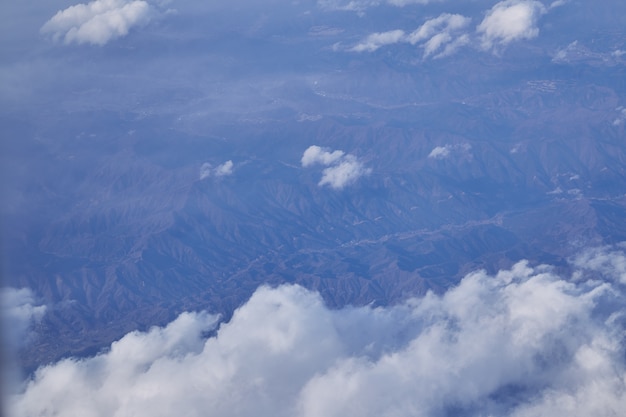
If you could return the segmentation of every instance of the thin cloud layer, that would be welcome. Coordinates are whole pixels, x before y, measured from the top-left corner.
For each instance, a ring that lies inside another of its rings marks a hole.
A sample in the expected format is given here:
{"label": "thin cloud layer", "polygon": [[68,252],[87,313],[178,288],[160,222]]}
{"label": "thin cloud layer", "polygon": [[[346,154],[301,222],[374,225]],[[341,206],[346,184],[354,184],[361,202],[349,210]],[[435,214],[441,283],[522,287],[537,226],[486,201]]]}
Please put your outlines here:
{"label": "thin cloud layer", "polygon": [[338,10],[362,12],[369,8],[379,6],[385,4],[398,7],[402,7],[410,5],[425,5],[430,3],[441,2],[445,0],[318,0],[319,7],[326,10]]}
{"label": "thin cloud layer", "polygon": [[361,177],[371,173],[371,169],[365,167],[364,164],[351,154],[346,154],[340,150],[333,151],[314,145],[313,145],[305,150],[301,159],[301,163],[303,167],[309,167],[315,165],[322,165],[327,166],[322,172],[322,177],[318,185],[323,186],[327,185],[334,189],[338,190],[356,182]]}
{"label": "thin cloud layer", "polygon": [[14,417],[51,415],[218,416],[362,417],[388,415],[434,416],[455,415],[567,416],[618,415],[626,408],[626,377],[623,315],[626,311],[621,287],[600,280],[569,282],[553,273],[548,266],[532,267],[523,261],[493,276],[481,271],[467,275],[457,286],[441,296],[431,294],[391,308],[349,308],[334,311],[325,307],[319,295],[297,286],[262,287],[233,316],[230,322],[222,324],[215,337],[204,340],[201,335],[215,326],[216,318],[205,313],[185,313],[165,328],[155,328],[146,333],[132,332],[111,346],[110,350],[90,359],[70,359],[39,369],[22,394],[11,397],[11,411]]}
{"label": "thin cloud layer", "polygon": [[74,5],[58,12],[41,27],[41,33],[52,37],[53,41],[61,41],[66,44],[76,43],[81,44],[103,45],[114,39],[127,35],[131,29],[146,23],[150,20],[153,10],[147,2],[142,0],[96,0],[89,3]]}
{"label": "thin cloud layer", "polygon": [[498,3],[489,10],[483,20],[477,28],[477,32],[481,35],[481,45],[483,49],[489,49],[515,41],[534,38],[540,33],[537,24],[539,17],[548,11],[541,2],[533,0],[506,0]]}

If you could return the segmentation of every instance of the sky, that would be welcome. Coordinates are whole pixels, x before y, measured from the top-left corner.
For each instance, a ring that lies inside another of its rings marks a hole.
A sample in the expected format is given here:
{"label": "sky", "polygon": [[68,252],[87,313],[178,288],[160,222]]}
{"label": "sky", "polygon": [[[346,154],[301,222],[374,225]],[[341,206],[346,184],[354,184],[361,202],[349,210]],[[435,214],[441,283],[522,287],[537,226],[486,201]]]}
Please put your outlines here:
{"label": "sky", "polygon": [[[443,294],[429,293],[389,307],[359,306],[330,309],[317,292],[295,285],[263,286],[226,321],[206,311],[187,311],[165,326],[130,332],[94,356],[67,359],[41,366],[27,379],[9,364],[20,347],[36,338],[37,323],[53,308],[30,288],[2,287],[4,406],[12,416],[299,416],[303,417],[492,415],[497,416],[609,416],[626,409],[625,316],[626,246],[616,243],[582,248],[568,262],[574,272],[565,276],[559,267],[521,260],[511,268],[491,273],[475,270]],[[461,76],[469,91],[482,75],[467,74],[459,62],[469,59],[509,68],[531,56],[552,62],[571,63],[584,58],[614,68],[626,63],[625,42],[594,42],[595,30],[626,28],[626,4],[620,1],[548,0],[267,0],[202,1],[160,0],[96,0],[91,2],[23,0],[0,5],[0,120],[20,121],[3,130],[3,147],[17,154],[28,153],[32,145],[19,136],[24,131],[43,135],[32,140],[63,148],[93,135],[88,125],[77,137],[44,137],[47,127],[67,124],[70,133],[83,129],[84,113],[101,115],[105,129],[123,131],[127,125],[107,125],[109,119],[135,122],[161,120],[189,134],[201,134],[212,122],[292,119],[299,122],[315,121],[329,115],[351,116],[448,99],[447,91],[418,90],[419,104],[398,79],[379,71],[381,62],[414,68],[443,68]],[[309,174],[318,188],[329,193],[347,192],[377,175],[373,157],[347,139],[339,144],[309,142],[290,163]],[[36,204],[24,187],[33,177],[50,175],[35,165],[21,165],[3,156],[2,215],[13,218]],[[188,169],[193,181],[226,181],[245,169],[246,162],[227,154],[213,155]],[[426,157],[430,161],[472,159],[473,147],[468,143],[434,144]],[[607,120],[617,129],[626,123],[626,102],[620,102]]]}

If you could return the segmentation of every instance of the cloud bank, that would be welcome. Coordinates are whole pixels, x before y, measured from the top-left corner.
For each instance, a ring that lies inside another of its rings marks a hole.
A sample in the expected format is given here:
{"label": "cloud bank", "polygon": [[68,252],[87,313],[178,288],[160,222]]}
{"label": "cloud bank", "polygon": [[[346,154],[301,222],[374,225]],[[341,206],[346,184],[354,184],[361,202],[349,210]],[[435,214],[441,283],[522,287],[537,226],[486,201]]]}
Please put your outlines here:
{"label": "cloud bank", "polygon": [[305,150],[301,159],[301,163],[303,167],[309,167],[315,165],[322,165],[327,166],[322,172],[322,177],[318,184],[320,186],[327,185],[334,189],[341,189],[355,182],[361,177],[371,173],[371,169],[365,167],[364,164],[351,154],[346,154],[340,150],[331,151],[313,144]]}
{"label": "cloud bank", "polygon": [[[608,276],[580,272],[577,281],[567,281],[546,266],[532,267],[525,261],[492,276],[480,271],[467,275],[457,286],[441,296],[430,294],[394,307],[327,309],[318,294],[296,286],[262,287],[220,327],[215,337],[204,339],[202,334],[216,325],[216,317],[203,313],[185,313],[166,327],[131,333],[112,345],[109,351],[88,359],[68,359],[39,369],[22,393],[11,398],[11,415],[16,417],[61,415],[158,417],[175,415],[198,416],[313,417],[446,416],[596,416],[619,415],[626,408],[625,325],[623,287],[609,270]],[[601,249],[596,253],[607,257],[624,256],[623,251]],[[600,262],[608,268],[616,263]]]}
{"label": "cloud bank", "polygon": [[145,0],[96,0],[89,3],[71,6],[58,12],[41,27],[41,33],[52,37],[53,41],[61,41],[66,44],[76,43],[81,44],[103,45],[114,39],[127,35],[132,28],[145,24],[149,21],[153,13],[153,9]]}

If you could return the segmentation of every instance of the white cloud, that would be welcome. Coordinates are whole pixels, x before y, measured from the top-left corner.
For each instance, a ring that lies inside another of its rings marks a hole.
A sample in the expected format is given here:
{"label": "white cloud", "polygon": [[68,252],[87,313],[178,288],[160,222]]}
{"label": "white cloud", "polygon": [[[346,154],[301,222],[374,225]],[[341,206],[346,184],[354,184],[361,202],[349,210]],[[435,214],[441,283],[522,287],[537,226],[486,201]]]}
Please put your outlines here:
{"label": "white cloud", "polygon": [[74,43],[83,44],[103,45],[112,40],[127,35],[132,28],[148,22],[153,12],[152,8],[145,0],[96,0],[86,4],[76,4],[58,12],[41,27],[41,33],[52,36],[54,41],[62,41],[66,44]]}
{"label": "white cloud", "polygon": [[415,4],[420,5],[425,5],[431,3],[444,1],[442,0],[318,0],[318,4],[322,9],[331,10],[336,10],[353,11],[363,13],[366,9],[384,4],[386,4],[398,7],[402,7]]}
{"label": "white cloud", "polygon": [[429,153],[428,158],[437,159],[444,159],[450,156],[453,152],[462,154],[463,155],[470,155],[471,145],[466,143],[456,144],[453,145],[449,144],[442,146],[437,146]]}
{"label": "white cloud", "polygon": [[205,163],[201,166],[199,176],[199,180],[202,180],[212,176],[219,177],[227,176],[232,174],[234,166],[233,161],[229,160],[214,168],[209,162]]}
{"label": "white cloud", "polygon": [[1,407],[7,395],[13,394],[21,379],[15,358],[19,349],[31,342],[36,335],[32,330],[32,326],[43,318],[47,307],[38,303],[33,293],[27,288],[18,289],[6,287],[0,289],[0,378],[0,414],[4,411]]}
{"label": "white cloud", "polygon": [[429,158],[438,159],[443,159],[450,155],[450,145],[445,145],[447,146],[438,146],[434,148],[433,149],[428,156]]}
{"label": "white cloud", "polygon": [[541,2],[533,0],[507,0],[499,2],[488,11],[486,16],[477,28],[477,32],[482,35],[481,40],[483,49],[491,49],[499,45],[505,45],[513,41],[525,39],[531,39],[537,36],[539,32],[537,25],[537,21],[542,14],[546,13],[546,9]]}
{"label": "white cloud", "polygon": [[305,150],[301,159],[301,163],[303,167],[307,167],[318,164],[326,166],[322,173],[322,177],[318,185],[321,186],[328,185],[334,189],[341,189],[356,182],[361,177],[371,173],[371,169],[365,167],[363,163],[357,159],[354,155],[346,154],[340,150],[333,151],[314,145],[313,145]]}
{"label": "white cloud", "polygon": [[340,150],[330,151],[328,149],[324,148],[314,145],[313,145],[305,150],[301,159],[301,163],[303,167],[306,167],[317,164],[328,165],[332,164],[344,157],[344,152]]}
{"label": "white cloud", "polygon": [[372,52],[378,49],[383,46],[397,43],[402,41],[405,37],[404,31],[400,30],[394,30],[386,32],[378,33],[374,33],[367,36],[362,42],[351,48],[352,51],[359,52]]}
{"label": "white cloud", "polygon": [[361,177],[370,173],[371,173],[371,169],[365,168],[363,164],[352,155],[346,155],[339,163],[324,169],[323,171],[322,178],[319,183],[320,186],[328,185],[332,188],[337,189],[341,189],[348,185],[352,184]]}
{"label": "white cloud", "polygon": [[608,246],[586,250],[577,256],[572,263],[582,270],[592,271],[600,274],[606,277],[611,278],[616,282],[626,285],[626,256],[622,249],[613,249]]}
{"label": "white cloud", "polygon": [[409,43],[413,45],[419,44],[424,50],[423,58],[433,55],[440,57],[449,55],[465,44],[469,43],[469,37],[464,31],[469,24],[471,19],[461,15],[445,13],[437,17],[428,20],[414,31],[408,34],[401,30],[396,30],[385,32],[371,34],[349,50],[359,52],[372,52],[384,46],[399,43]]}
{"label": "white cloud", "polygon": [[465,28],[470,23],[471,19],[461,15],[445,13],[437,17],[428,20],[408,36],[408,41],[413,44],[426,40],[437,34],[444,33],[449,33],[452,31]]}
{"label": "white cloud", "polygon": [[35,322],[41,320],[46,310],[46,306],[37,303],[32,291],[26,288],[18,289],[7,287],[0,289],[0,311],[1,311],[3,338],[4,342],[8,342],[13,346],[18,346],[27,342],[29,338],[28,331],[29,327]]}
{"label": "white cloud", "polygon": [[609,284],[598,281],[568,282],[544,266],[533,268],[522,262],[493,276],[481,271],[467,275],[457,286],[441,296],[431,294],[394,307],[382,308],[361,307],[332,310],[325,307],[319,295],[297,286],[259,289],[247,303],[237,310],[229,323],[222,324],[215,337],[204,340],[201,334],[214,327],[215,317],[202,313],[185,313],[165,328],[155,328],[146,333],[132,332],[113,345],[109,351],[88,359],[68,359],[40,369],[22,394],[11,397],[11,415],[16,417],[54,415],[161,417],[175,415],[198,416],[312,417],[425,416],[460,415],[564,416],[619,415],[626,407],[626,380],[623,294]]}
{"label": "white cloud", "polygon": [[230,160],[229,160],[215,168],[215,175],[218,177],[230,175],[232,174],[234,165],[232,161]]}

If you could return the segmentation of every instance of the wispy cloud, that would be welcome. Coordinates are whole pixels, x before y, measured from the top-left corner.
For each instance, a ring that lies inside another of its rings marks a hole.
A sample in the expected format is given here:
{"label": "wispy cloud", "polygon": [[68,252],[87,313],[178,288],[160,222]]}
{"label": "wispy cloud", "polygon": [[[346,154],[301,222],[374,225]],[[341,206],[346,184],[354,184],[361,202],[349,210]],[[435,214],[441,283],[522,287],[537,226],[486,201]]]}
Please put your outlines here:
{"label": "wispy cloud", "polygon": [[405,41],[405,35],[404,31],[400,30],[387,31],[389,32],[374,33],[369,35],[361,42],[352,48],[350,50],[357,52],[372,52],[378,49],[383,46],[393,44],[400,42]]}
{"label": "wispy cloud", "polygon": [[[319,295],[297,286],[262,287],[220,327],[215,337],[203,339],[202,335],[215,326],[216,318],[205,313],[185,313],[166,327],[131,333],[112,345],[110,350],[93,358],[65,360],[39,369],[22,394],[10,398],[11,413],[14,417],[52,415],[126,415],[158,417],[175,415],[334,417],[397,415],[425,416],[460,415],[556,416],[561,417],[620,415],[626,405],[626,382],[623,286],[604,280],[603,272],[580,276],[576,283],[559,276],[548,266],[531,267],[526,261],[493,275],[480,271],[469,274],[458,285],[442,295],[430,294],[394,307],[380,308],[363,307],[334,310],[326,308]],[[607,256],[625,256],[619,248]]]}
{"label": "wispy cloud", "polygon": [[483,49],[489,50],[514,41],[525,39],[531,39],[535,37],[540,33],[537,24],[539,17],[548,11],[541,2],[533,0],[506,0],[498,3],[489,10],[483,20],[477,28],[477,32],[481,37],[481,45]]}
{"label": "wispy cloud", "polygon": [[[32,291],[26,288],[19,289],[7,287],[0,290],[0,402],[4,403],[7,395],[15,394],[14,390],[19,386],[21,379],[15,358],[19,350],[32,341],[36,334],[32,330],[32,326],[41,320],[46,312],[46,306],[39,303]],[[0,414],[4,411],[0,403]]]}
{"label": "wispy cloud", "polygon": [[147,23],[154,13],[154,9],[148,2],[141,0],[96,0],[86,4],[78,4],[57,12],[52,18],[45,23],[41,29],[41,34],[50,35],[54,41],[61,41],[66,44],[76,43],[83,44],[103,45],[114,39],[127,35],[132,28]]}
{"label": "wispy cloud", "polygon": [[413,45],[418,45],[424,49],[423,57],[426,58],[432,55],[439,57],[445,56],[450,54],[469,42],[469,37],[465,31],[471,20],[471,19],[461,15],[445,13],[435,18],[428,20],[415,30],[408,34],[401,30],[395,30],[378,33],[374,33],[369,35],[359,43],[349,50],[356,52],[372,52],[384,46],[400,43],[409,43]]}
{"label": "wispy cloud", "polygon": [[470,155],[471,145],[466,143],[461,144],[447,144],[443,146],[437,146],[429,153],[428,158],[435,159],[444,159],[450,157],[454,153],[458,153],[462,155]]}
{"label": "wispy cloud", "polygon": [[340,150],[333,151],[314,145],[313,145],[305,150],[301,159],[301,163],[303,167],[309,167],[315,165],[322,165],[327,166],[322,172],[322,177],[318,185],[321,186],[327,185],[334,189],[341,189],[355,182],[361,177],[371,173],[371,169],[365,167],[363,163],[355,156],[351,154],[346,154]]}
{"label": "wispy cloud", "polygon": [[422,5],[445,1],[443,0],[318,0],[318,4],[322,9],[329,10],[336,10],[353,11],[362,13],[369,8],[385,4],[398,7],[402,7],[410,5]]}
{"label": "wispy cloud", "polygon": [[209,162],[203,164],[200,169],[199,178],[201,180],[211,177],[221,177],[233,174],[234,164],[231,160],[229,160],[221,164],[214,168]]}

